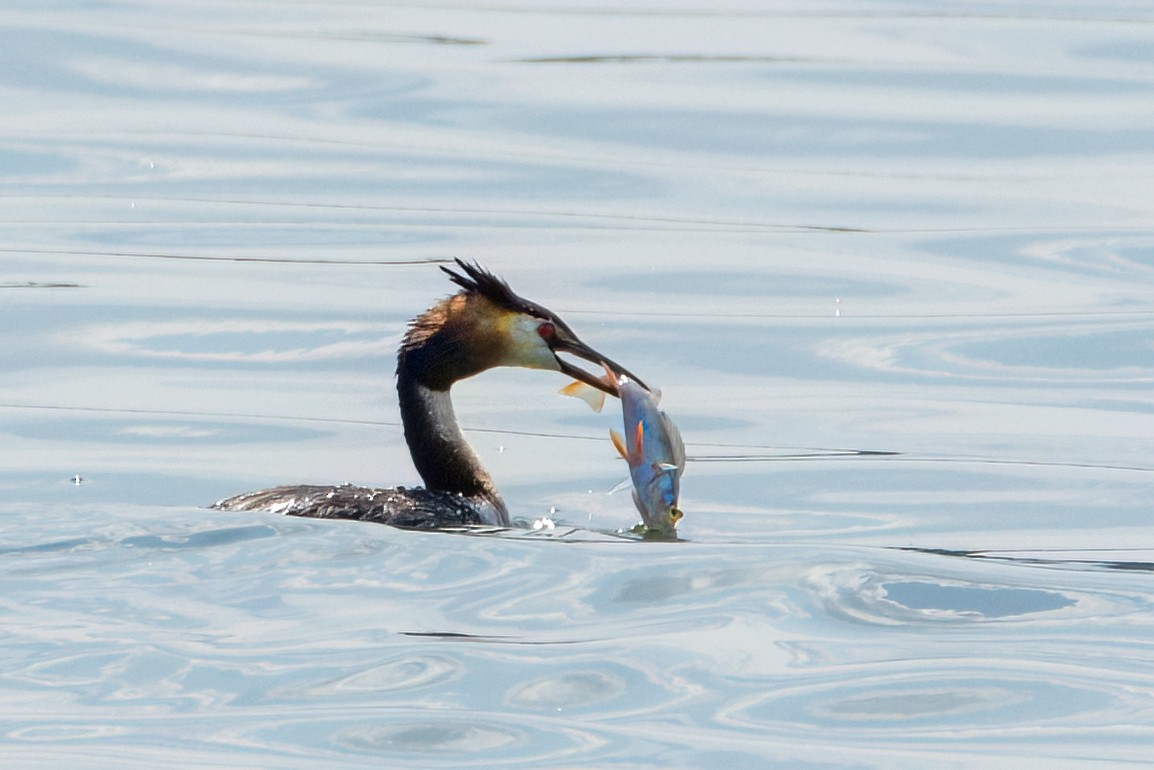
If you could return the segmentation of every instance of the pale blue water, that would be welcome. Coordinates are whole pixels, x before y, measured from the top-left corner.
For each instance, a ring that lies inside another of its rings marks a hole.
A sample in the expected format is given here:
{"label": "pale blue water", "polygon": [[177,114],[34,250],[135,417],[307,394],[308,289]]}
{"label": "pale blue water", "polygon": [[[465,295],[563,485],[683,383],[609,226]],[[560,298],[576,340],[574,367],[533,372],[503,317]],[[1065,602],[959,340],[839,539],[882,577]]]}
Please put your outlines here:
{"label": "pale blue water", "polygon": [[[0,754],[5,768],[927,768],[1101,768],[1147,764],[1154,744],[1154,396],[1154,9],[1143,3],[980,3],[948,11],[927,2],[529,4],[177,3],[15,4],[0,10],[0,324],[5,340],[0,366]],[[564,380],[544,372],[497,370],[455,388],[458,413],[518,517],[556,519],[558,529],[469,536],[206,510],[221,496],[286,482],[416,483],[398,427],[392,357],[406,320],[452,288],[434,265],[455,256],[483,261],[525,295],[561,313],[585,340],[659,386],[688,443],[680,543],[640,543],[611,536],[637,520],[606,433],[620,419],[555,395]]]}

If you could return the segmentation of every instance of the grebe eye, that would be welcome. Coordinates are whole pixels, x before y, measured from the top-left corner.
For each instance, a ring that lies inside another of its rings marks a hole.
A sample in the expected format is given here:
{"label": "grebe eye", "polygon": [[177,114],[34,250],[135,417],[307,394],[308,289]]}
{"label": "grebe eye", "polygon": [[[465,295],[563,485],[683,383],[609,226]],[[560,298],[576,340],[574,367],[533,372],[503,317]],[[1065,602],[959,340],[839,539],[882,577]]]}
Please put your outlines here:
{"label": "grebe eye", "polygon": [[545,340],[552,340],[556,335],[556,330],[553,323],[546,321],[539,324],[537,328],[537,331],[540,337]]}

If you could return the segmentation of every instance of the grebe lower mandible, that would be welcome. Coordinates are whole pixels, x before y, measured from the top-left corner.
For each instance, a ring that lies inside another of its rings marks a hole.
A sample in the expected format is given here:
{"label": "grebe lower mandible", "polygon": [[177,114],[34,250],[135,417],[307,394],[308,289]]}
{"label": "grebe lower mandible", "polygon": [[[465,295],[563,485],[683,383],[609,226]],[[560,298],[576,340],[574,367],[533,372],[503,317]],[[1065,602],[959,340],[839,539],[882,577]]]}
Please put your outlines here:
{"label": "grebe lower mandible", "polygon": [[504,281],[479,266],[456,260],[460,272],[441,267],[462,290],[436,304],[411,321],[398,353],[397,386],[404,433],[411,456],[426,488],[373,488],[350,485],[290,485],[245,493],[216,502],[212,508],[233,511],[267,510],[293,516],[354,519],[422,529],[475,524],[510,525],[509,513],[492,480],[465,439],[456,420],[450,398],[450,387],[457,381],[501,365],[559,371],[610,394],[617,395],[609,379],[591,374],[558,356],[562,352],[602,366],[637,381],[628,371],[584,344],[556,314],[515,294]]}

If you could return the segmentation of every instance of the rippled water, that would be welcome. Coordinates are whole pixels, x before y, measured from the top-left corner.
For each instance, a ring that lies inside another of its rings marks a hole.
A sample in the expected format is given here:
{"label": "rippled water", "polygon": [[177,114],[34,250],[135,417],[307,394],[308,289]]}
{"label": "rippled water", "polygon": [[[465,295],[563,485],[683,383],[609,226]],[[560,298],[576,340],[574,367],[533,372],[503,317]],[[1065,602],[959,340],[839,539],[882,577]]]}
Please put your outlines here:
{"label": "rippled water", "polygon": [[[16,5],[0,10],[0,82],[9,104],[0,127],[0,323],[6,332],[0,379],[0,647],[0,743],[5,767],[995,768],[1096,768],[1147,763],[1154,734],[1154,538],[1148,511],[1154,472],[1154,25],[1146,3],[971,4],[947,13],[929,2],[665,4],[230,4],[180,2]],[[556,374],[500,370],[454,390],[459,415],[518,517],[552,516],[558,529],[468,536],[205,510],[217,497],[283,482],[414,483],[391,390],[392,353],[408,318],[451,289],[435,266],[454,256],[480,260],[569,321],[584,339],[659,386],[688,443],[681,543],[636,542],[612,536],[637,519],[606,435],[615,419],[556,396]]]}

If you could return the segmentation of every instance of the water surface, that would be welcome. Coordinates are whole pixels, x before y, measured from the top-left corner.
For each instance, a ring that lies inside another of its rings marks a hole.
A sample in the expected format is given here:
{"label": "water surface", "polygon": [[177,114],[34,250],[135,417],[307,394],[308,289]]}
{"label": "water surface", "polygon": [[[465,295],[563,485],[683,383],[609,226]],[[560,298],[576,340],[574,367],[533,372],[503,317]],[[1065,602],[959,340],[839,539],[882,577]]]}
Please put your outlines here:
{"label": "water surface", "polygon": [[[0,131],[0,327],[7,331],[0,377],[0,579],[3,609],[0,742],[11,767],[323,767],[746,768],[1103,767],[1147,762],[1154,719],[1150,489],[1154,476],[1154,268],[1151,13],[1133,3],[977,4],[951,14],[921,2],[607,6],[584,0],[563,6],[198,3],[13,6],[0,12],[0,82],[12,106]],[[206,510],[217,497],[284,482],[416,483],[398,423],[391,357],[408,319],[452,288],[436,267],[457,256],[486,263],[524,294],[561,313],[585,340],[659,386],[688,443],[680,543],[635,542],[612,534],[637,520],[606,434],[616,419],[554,394],[565,383],[549,372],[493,371],[454,389],[458,413],[518,518],[555,520],[557,528],[469,536]]]}

